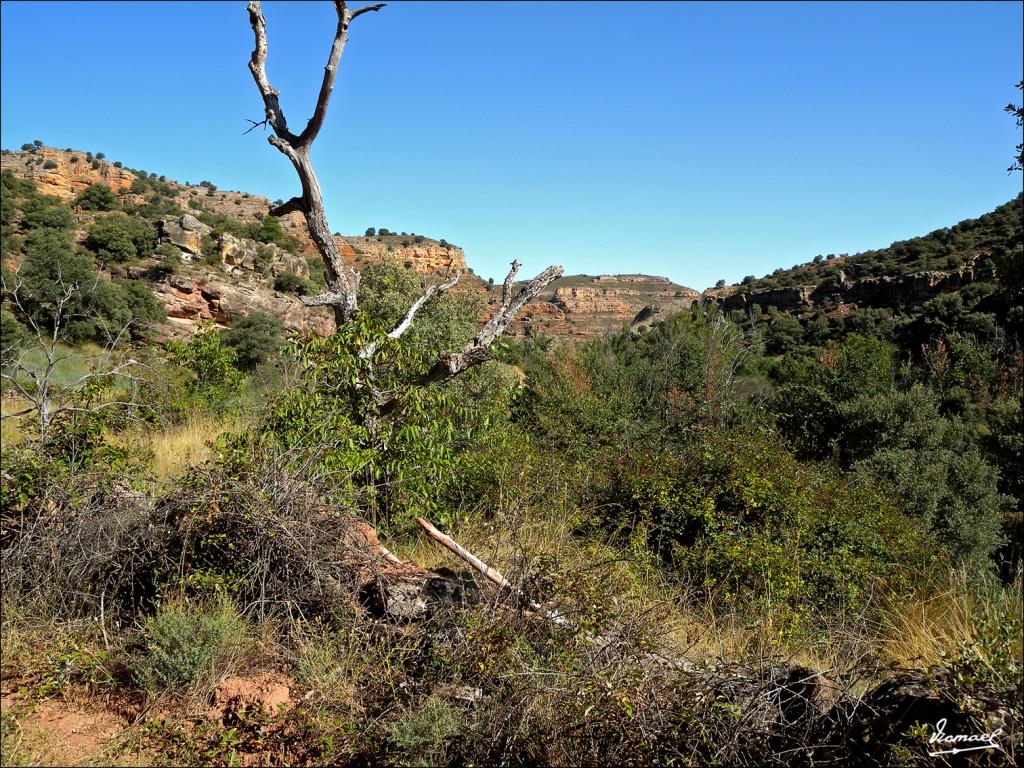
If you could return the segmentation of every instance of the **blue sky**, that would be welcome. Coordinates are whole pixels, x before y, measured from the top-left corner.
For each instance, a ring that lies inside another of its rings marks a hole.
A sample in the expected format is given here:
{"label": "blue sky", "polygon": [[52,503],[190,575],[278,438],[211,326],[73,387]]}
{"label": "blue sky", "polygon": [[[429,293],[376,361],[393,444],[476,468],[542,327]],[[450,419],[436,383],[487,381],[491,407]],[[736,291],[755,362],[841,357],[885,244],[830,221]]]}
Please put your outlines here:
{"label": "blue sky", "polygon": [[[863,251],[984,213],[1019,193],[1022,176],[1006,174],[1018,132],[1001,107],[1020,96],[1013,86],[1022,76],[1022,3],[396,3],[354,21],[327,122],[313,150],[332,229],[360,234],[368,225],[420,233],[461,244],[477,273],[500,279],[513,257],[524,261],[524,274],[560,262],[571,273],[643,272],[664,275],[697,289],[809,260],[816,254]],[[2,143],[10,149],[37,138],[53,146],[105,152],[108,158],[176,178],[287,199],[299,188],[289,163],[256,132],[243,137],[245,118],[262,119],[261,103],[246,67],[253,43],[243,0],[227,2],[2,3]],[[335,27],[330,3],[268,2],[269,72],[293,127],[306,124]]]}

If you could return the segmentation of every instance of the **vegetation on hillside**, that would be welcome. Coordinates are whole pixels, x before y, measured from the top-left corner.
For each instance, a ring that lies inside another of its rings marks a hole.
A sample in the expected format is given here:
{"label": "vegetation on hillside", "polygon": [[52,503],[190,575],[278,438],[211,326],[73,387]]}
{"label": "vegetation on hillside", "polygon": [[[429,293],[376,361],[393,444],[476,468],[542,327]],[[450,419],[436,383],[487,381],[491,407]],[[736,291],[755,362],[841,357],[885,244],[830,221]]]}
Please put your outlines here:
{"label": "vegetation on hillside", "polygon": [[[395,764],[931,765],[928,729],[947,716],[961,733],[994,733],[1003,739],[985,760],[1011,765],[1021,757],[1022,319],[1020,198],[975,221],[841,261],[846,278],[957,268],[981,253],[979,279],[918,305],[787,314],[772,306],[730,315],[699,305],[645,328],[575,345],[534,338],[478,346],[483,296],[429,288],[402,265],[385,262],[339,282],[337,273],[313,278],[331,288],[358,286],[329,337],[286,335],[279,321],[255,311],[224,329],[201,323],[188,339],[162,340],[152,330],[163,316],[145,283],[125,277],[133,267],[160,274],[176,269],[175,249],[157,245],[151,218],[176,210],[174,188],[151,172],[135,171],[133,207],[93,185],[75,199],[82,214],[6,172],[2,176],[3,304],[0,325],[3,427],[0,526],[2,678],[22,690],[1,721],[4,765],[41,761],[22,728],[40,703],[103,698],[132,713],[133,724],[100,760],[185,764]],[[248,224],[204,210],[214,236],[229,234],[295,250],[275,217]],[[820,263],[745,284],[755,288],[839,279],[840,264]],[[309,286],[283,279],[281,289],[304,293]],[[510,308],[515,267],[501,296]]]}
{"label": "vegetation on hillside", "polygon": [[[6,294],[2,330],[5,361],[40,345],[30,323],[53,330],[52,304],[63,282],[77,285],[75,318],[55,329],[62,344],[108,341],[103,331],[131,318],[140,332],[116,341],[146,364],[128,388],[113,375],[100,388],[70,392],[82,409],[63,411],[41,438],[32,413],[3,422],[4,677],[24,679],[38,699],[84,689],[135,691],[150,701],[205,697],[229,675],[284,669],[304,699],[286,712],[250,710],[234,715],[230,739],[172,718],[146,725],[145,742],[171,762],[228,764],[240,754],[285,754],[288,762],[389,761],[399,764],[632,761],[764,763],[785,749],[806,750],[822,736],[736,731],[733,694],[705,694],[709,674],[645,662],[651,652],[708,670],[800,662],[823,670],[843,688],[872,685],[891,668],[943,664],[942,690],[1005,707],[1020,699],[1020,478],[1020,340],[1008,312],[985,312],[986,290],[954,294],[905,317],[854,313],[825,323],[773,313],[736,319],[697,309],[672,316],[647,330],[573,346],[537,340],[500,343],[495,359],[443,389],[415,385],[437,350],[456,347],[474,333],[482,306],[468,295],[446,294],[417,316],[414,331],[395,341],[383,336],[422,289],[415,275],[391,263],[364,272],[359,319],[327,339],[287,337],[277,321],[255,313],[222,331],[209,326],[185,342],[143,348],[146,298],[125,318],[104,293],[133,283],[100,278],[99,265],[135,261],[153,245],[131,213],[97,210],[84,246],[74,246],[62,207],[5,174],[3,219],[7,286],[23,285],[26,314]],[[427,517],[504,571],[532,600],[568,620],[554,625],[508,599],[439,606],[412,631],[374,617],[343,584],[338,537],[352,518],[369,521],[398,556],[430,566],[452,564],[415,534],[417,516]],[[397,416],[377,421],[362,381],[369,375],[400,404]],[[924,758],[920,734],[888,735],[900,763]],[[593,651],[593,637],[616,637],[615,650]],[[10,387],[4,387],[5,413],[23,405]],[[372,362],[356,352],[378,338]]]}
{"label": "vegetation on hillside", "polygon": [[1023,231],[1024,194],[976,219],[967,219],[955,225],[937,230],[926,235],[896,242],[888,247],[851,255],[818,255],[812,262],[787,269],[781,268],[759,279],[749,275],[740,284],[743,290],[754,291],[797,285],[819,285],[830,280],[891,276],[927,271],[956,270],[971,262],[978,255],[985,255],[991,274],[1006,272],[1008,282],[1011,273],[1017,276],[1018,284],[1021,270],[1019,251],[1016,247],[1021,241]]}

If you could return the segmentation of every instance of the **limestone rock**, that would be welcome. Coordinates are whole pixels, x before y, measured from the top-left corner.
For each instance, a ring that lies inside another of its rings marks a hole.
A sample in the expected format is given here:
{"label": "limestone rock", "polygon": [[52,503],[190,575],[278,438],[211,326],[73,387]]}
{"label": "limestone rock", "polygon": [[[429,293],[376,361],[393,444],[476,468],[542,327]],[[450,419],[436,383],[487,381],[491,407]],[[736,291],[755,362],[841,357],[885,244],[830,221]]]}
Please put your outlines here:
{"label": "limestone rock", "polygon": [[127,192],[136,177],[129,171],[115,166],[105,160],[96,161],[97,167],[93,168],[85,153],[76,151],[69,152],[49,147],[42,147],[30,152],[17,152],[4,155],[0,164],[4,170],[10,169],[16,176],[35,182],[41,194],[57,196],[63,201],[67,201],[95,182],[105,184],[116,194]]}
{"label": "limestone rock", "polygon": [[231,272],[234,267],[251,271],[257,269],[257,252],[256,245],[253,241],[241,239],[229,233],[222,233],[218,240],[218,250],[222,265],[227,267],[226,271]]}
{"label": "limestone rock", "polygon": [[262,311],[278,319],[287,330],[303,333],[310,331],[325,335],[333,330],[329,312],[321,308],[306,308],[296,296],[277,292],[257,281],[221,280],[189,275],[175,275],[170,280],[155,287],[155,295],[164,305],[167,315],[182,333],[189,334],[198,321],[204,320],[226,325],[234,318],[244,316],[253,311]]}
{"label": "limestone rock", "polygon": [[202,237],[210,233],[211,229],[208,225],[203,224],[190,214],[185,214],[177,218],[161,219],[157,221],[159,232],[159,242],[168,242],[193,255],[200,255],[202,251]]}

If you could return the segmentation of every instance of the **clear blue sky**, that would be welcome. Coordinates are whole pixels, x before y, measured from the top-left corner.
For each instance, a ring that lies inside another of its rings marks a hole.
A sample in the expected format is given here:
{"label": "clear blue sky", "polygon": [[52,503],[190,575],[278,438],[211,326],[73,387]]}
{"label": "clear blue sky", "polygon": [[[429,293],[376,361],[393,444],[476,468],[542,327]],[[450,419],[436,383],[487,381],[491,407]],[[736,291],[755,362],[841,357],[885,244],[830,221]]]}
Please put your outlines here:
{"label": "clear blue sky", "polygon": [[[809,260],[814,254],[866,250],[981,214],[1017,195],[1022,176],[1006,174],[1018,133],[1002,107],[1020,95],[1012,86],[1022,78],[1022,3],[396,3],[354,21],[327,122],[313,150],[333,229],[355,234],[372,225],[442,237],[464,247],[476,272],[500,279],[514,256],[525,262],[524,273],[562,262],[570,273],[644,272],[664,275],[697,289]],[[244,0],[200,3],[2,3],[2,145],[11,149],[39,137],[48,145],[104,152],[110,158],[183,181],[211,180],[219,186],[287,199],[299,188],[289,163],[256,132],[243,137],[244,118],[262,119],[261,103],[246,66],[253,45]],[[268,2],[269,72],[293,127],[306,124],[335,26],[331,4]]]}

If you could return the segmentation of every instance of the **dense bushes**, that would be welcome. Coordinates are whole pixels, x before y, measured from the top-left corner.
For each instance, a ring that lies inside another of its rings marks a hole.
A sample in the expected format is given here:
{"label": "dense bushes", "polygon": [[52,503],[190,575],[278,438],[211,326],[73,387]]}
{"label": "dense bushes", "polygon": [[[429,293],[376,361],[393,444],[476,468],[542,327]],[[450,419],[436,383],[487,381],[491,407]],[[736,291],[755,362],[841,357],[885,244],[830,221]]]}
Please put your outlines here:
{"label": "dense bushes", "polygon": [[120,206],[116,197],[107,185],[100,183],[92,183],[75,198],[75,204],[85,210],[106,212],[118,210]]}
{"label": "dense bushes", "polygon": [[284,328],[278,320],[262,312],[253,312],[236,321],[228,331],[224,332],[223,340],[225,345],[233,349],[235,353],[235,362],[240,369],[251,372],[274,356],[284,345]]}
{"label": "dense bushes", "polygon": [[123,214],[110,214],[97,220],[90,229],[85,240],[85,246],[94,251],[101,262],[114,263],[123,263],[150,256],[155,246],[156,234],[152,227],[143,220]]}
{"label": "dense bushes", "polygon": [[857,614],[886,591],[891,595],[909,593],[916,578],[925,578],[936,547],[890,502],[885,487],[871,481],[845,480],[827,467],[800,464],[780,446],[771,430],[756,432],[739,429],[701,434],[699,449],[666,455],[652,450],[631,453],[618,459],[611,473],[609,492],[602,500],[606,525],[639,525],[644,539],[703,593],[723,604],[737,603],[760,613],[784,631],[807,616]]}
{"label": "dense bushes", "polygon": [[[939,536],[955,559],[977,568],[988,561],[1001,542],[1000,509],[1010,500],[1000,495],[997,471],[986,461],[968,427],[957,416],[942,414],[942,393],[919,382],[897,387],[893,362],[895,348],[876,339],[852,335],[839,344],[830,346],[819,360],[792,367],[785,375],[791,382],[780,389],[772,402],[781,426],[799,455],[809,458],[835,458],[843,468],[893,487],[903,508]],[[944,378],[955,381],[957,366],[953,364]],[[970,369],[983,377],[985,366],[975,363]]]}
{"label": "dense bushes", "polygon": [[75,250],[67,233],[45,229],[29,232],[25,245],[26,257],[8,290],[18,289],[17,300],[25,311],[42,327],[52,329],[59,322],[61,338],[69,343],[115,335],[130,324],[134,336],[142,335],[147,325],[163,318],[163,310],[147,287],[138,281],[121,279],[107,280],[99,275],[88,256]]}

